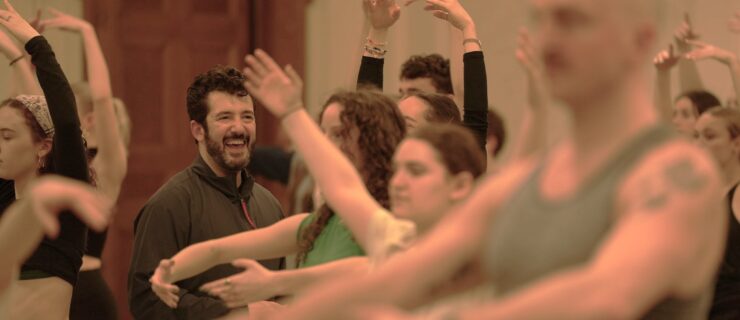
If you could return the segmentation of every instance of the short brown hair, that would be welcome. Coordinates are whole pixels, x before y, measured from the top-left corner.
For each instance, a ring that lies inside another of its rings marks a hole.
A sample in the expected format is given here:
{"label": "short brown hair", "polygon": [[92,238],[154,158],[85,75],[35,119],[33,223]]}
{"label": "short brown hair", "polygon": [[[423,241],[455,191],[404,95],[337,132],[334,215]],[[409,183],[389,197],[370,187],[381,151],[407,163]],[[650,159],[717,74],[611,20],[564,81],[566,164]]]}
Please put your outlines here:
{"label": "short brown hair", "polygon": [[449,59],[445,59],[439,54],[425,55],[427,56],[417,55],[412,56],[403,64],[401,70],[401,79],[430,78],[438,93],[449,94],[454,94],[450,72],[450,64]]}

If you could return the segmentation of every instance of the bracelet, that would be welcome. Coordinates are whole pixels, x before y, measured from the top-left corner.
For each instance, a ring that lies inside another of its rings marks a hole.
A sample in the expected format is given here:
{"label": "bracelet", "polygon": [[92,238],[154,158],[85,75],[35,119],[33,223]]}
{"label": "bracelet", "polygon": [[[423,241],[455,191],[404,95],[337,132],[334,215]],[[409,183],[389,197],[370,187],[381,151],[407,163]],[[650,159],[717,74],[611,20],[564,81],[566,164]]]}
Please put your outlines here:
{"label": "bracelet", "polygon": [[379,59],[383,58],[388,51],[385,49],[378,47],[366,45],[364,47],[365,53],[374,58],[378,58]]}
{"label": "bracelet", "polygon": [[471,42],[476,43],[482,48],[482,43],[479,39],[475,38],[468,38],[463,40],[463,45],[464,45]]}
{"label": "bracelet", "polygon": [[384,47],[388,45],[388,42],[381,42],[383,43],[376,42],[369,38],[369,37],[367,38],[366,39],[366,44],[377,47]]}
{"label": "bracelet", "polygon": [[9,66],[11,66],[25,57],[25,55],[22,55],[12,60],[9,64]]}

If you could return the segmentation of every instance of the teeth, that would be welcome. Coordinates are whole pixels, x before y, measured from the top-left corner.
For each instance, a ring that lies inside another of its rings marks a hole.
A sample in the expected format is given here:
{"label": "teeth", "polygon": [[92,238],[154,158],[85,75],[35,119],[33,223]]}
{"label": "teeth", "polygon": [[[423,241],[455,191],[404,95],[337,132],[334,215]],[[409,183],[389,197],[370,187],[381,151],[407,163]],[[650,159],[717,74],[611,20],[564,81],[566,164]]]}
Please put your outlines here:
{"label": "teeth", "polygon": [[238,140],[227,140],[226,139],[225,144],[230,145],[237,146],[241,146],[245,144],[245,141],[240,139]]}

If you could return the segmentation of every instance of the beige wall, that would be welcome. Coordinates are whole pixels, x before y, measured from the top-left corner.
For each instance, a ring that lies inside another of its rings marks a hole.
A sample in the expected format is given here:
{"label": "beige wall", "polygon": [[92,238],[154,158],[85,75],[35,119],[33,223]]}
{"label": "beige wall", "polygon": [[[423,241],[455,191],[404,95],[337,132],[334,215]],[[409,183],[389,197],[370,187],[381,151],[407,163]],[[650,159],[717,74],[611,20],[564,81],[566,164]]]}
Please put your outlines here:
{"label": "beige wall", "polygon": [[[352,87],[355,81],[360,52],[360,46],[366,34],[359,0],[313,0],[308,12],[307,41],[307,79],[306,84],[308,104],[315,109],[337,87]],[[520,123],[524,106],[524,77],[514,57],[517,31],[527,24],[527,0],[462,0],[463,4],[475,19],[484,48],[488,72],[490,101],[505,117],[510,135],[514,140]],[[447,55],[450,51],[449,29],[446,24],[423,11],[420,3],[403,10],[401,19],[391,31],[386,65],[385,88],[388,93],[393,93],[397,88],[397,76],[401,63],[410,55],[420,53],[441,53]],[[736,0],[664,0],[669,4],[663,11],[664,32],[659,43],[667,44],[673,29],[679,22],[684,11],[691,11],[695,27],[706,41],[740,52],[740,36],[731,35],[726,26],[731,13],[740,8],[740,3]],[[724,102],[731,93],[731,86],[728,73],[720,64],[709,61],[700,63],[699,68],[706,86],[720,96]],[[567,119],[562,109],[554,113],[549,133],[552,141],[562,135]]]}
{"label": "beige wall", "polygon": [[[59,61],[63,68],[69,80],[73,83],[82,80],[83,70],[83,66],[82,45],[79,36],[65,32],[61,32],[56,30],[52,30],[44,34],[52,45]],[[37,8],[52,7],[70,14],[77,16],[82,16],[82,0],[10,0],[15,8],[27,19],[34,19]],[[6,62],[0,60],[0,99],[7,98],[10,76],[10,70]]]}

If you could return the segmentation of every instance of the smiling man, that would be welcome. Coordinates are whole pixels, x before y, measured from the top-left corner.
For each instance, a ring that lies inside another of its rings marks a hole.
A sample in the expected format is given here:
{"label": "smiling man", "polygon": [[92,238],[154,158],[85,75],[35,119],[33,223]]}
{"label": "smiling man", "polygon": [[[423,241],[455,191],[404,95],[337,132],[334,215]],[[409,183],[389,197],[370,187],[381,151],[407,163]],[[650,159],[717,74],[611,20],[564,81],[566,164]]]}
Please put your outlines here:
{"label": "smiling man", "polygon": [[[192,278],[176,283],[180,287],[178,307],[174,309],[167,307],[151,290],[149,280],[160,261],[169,258],[179,251],[192,244],[270,225],[280,220],[283,215],[278,202],[269,191],[255,183],[245,168],[249,162],[256,138],[256,126],[253,101],[243,87],[244,76],[234,68],[217,67],[196,77],[187,93],[187,108],[190,119],[190,128],[198,148],[198,155],[192,165],[169,180],[145,205],[134,222],[135,242],[129,276],[129,308],[136,319],[208,319],[225,315],[229,310],[221,301],[198,291],[199,287],[205,283],[232,275],[240,271],[230,265],[220,265]],[[282,259],[261,261],[265,267],[275,270],[283,267]]]}

